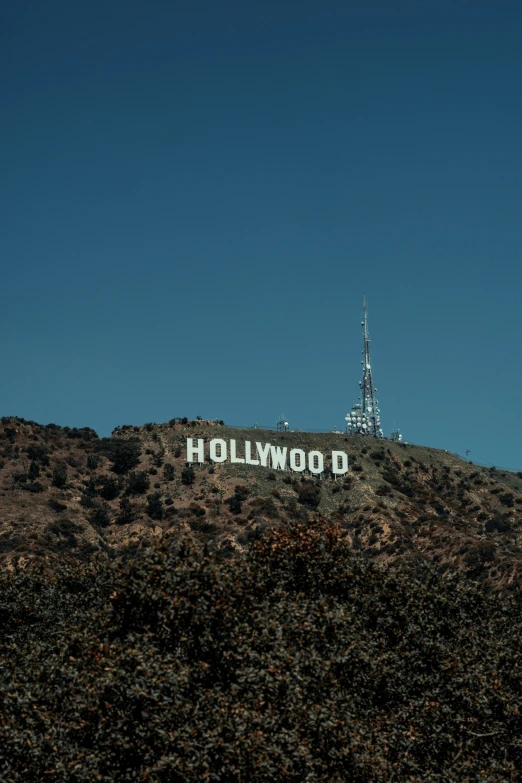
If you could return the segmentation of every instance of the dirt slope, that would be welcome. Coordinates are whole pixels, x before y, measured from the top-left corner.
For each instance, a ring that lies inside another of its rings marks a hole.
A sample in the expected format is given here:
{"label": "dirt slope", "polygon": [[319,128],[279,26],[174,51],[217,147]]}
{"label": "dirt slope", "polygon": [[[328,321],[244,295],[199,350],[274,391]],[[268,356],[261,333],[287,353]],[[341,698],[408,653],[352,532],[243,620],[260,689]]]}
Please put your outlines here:
{"label": "dirt slope", "polygon": [[[208,422],[179,422],[116,429],[111,439],[100,439],[90,428],[72,429],[4,417],[0,422],[0,559],[4,567],[42,563],[52,566],[61,562],[130,555],[158,541],[189,535],[226,554],[263,535],[269,527],[283,525],[292,519],[320,516],[336,520],[355,549],[363,549],[382,562],[401,560],[414,566],[427,558],[442,570],[457,570],[501,590],[517,587],[522,569],[522,475],[477,467],[445,451],[345,435],[234,429]],[[231,463],[211,464],[209,460],[186,471],[186,438],[235,438],[241,449],[246,440],[328,453],[337,448],[348,452],[350,465],[347,476],[336,479],[327,471],[320,480],[311,475]]]}

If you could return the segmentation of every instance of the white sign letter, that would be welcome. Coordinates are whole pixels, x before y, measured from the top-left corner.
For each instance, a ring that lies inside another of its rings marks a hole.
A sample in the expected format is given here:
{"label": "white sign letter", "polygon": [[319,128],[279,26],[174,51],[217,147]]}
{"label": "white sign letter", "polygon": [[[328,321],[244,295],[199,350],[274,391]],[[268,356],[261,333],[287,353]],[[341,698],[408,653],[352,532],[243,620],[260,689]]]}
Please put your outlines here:
{"label": "white sign letter", "polygon": [[267,467],[268,457],[270,448],[270,444],[262,444],[256,441],[256,446],[257,452],[259,456],[261,466]]}
{"label": "white sign letter", "polygon": [[252,458],[251,453],[251,444],[248,440],[245,443],[245,460],[246,464],[255,465],[260,465],[259,460],[255,459]]}
{"label": "white sign letter", "polygon": [[235,439],[231,439],[230,442],[230,452],[231,462],[234,463],[244,463],[246,459],[237,457],[236,452],[236,443]]}
{"label": "white sign letter", "polygon": [[341,451],[332,451],[332,472],[336,475],[341,475],[345,474],[348,470],[348,458],[346,453]]}
{"label": "white sign letter", "polygon": [[[289,454],[289,460],[290,468],[294,471],[303,471],[306,467],[306,461],[305,452],[300,449],[292,449]],[[298,456],[298,462],[296,459]]]}
{"label": "white sign letter", "polygon": [[[210,457],[212,461],[217,462],[222,462],[226,461],[227,457],[227,445],[225,440],[221,439],[212,439],[210,442]],[[217,447],[219,447],[219,455],[217,452]]]}
{"label": "white sign letter", "polygon": [[322,453],[318,451],[311,451],[308,455],[308,467],[310,472],[314,474],[319,474],[323,472],[324,468],[324,459]]}
{"label": "white sign letter", "polygon": [[[198,439],[197,446],[194,444],[194,440],[191,438],[187,438],[187,462],[191,463],[195,462],[202,463],[204,462],[204,439]],[[193,459],[196,455],[197,459]]]}
{"label": "white sign letter", "polygon": [[272,467],[276,469],[284,470],[286,465],[287,447],[282,448],[278,446],[276,447],[272,446],[270,447],[271,453],[272,463]]}

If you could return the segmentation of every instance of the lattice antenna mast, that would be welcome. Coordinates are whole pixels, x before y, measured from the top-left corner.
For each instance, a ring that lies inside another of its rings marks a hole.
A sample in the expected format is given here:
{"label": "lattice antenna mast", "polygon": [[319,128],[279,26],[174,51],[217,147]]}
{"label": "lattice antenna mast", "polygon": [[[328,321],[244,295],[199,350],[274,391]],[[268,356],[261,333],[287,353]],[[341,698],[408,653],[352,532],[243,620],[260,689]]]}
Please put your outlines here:
{"label": "lattice antenna mast", "polygon": [[[368,325],[366,295],[364,295],[363,311],[364,315],[362,324],[363,328],[363,379],[360,385],[361,389],[362,412],[368,416],[370,433],[373,437],[379,437],[380,425],[380,420],[378,404],[376,396],[376,390],[374,387],[371,367],[370,354],[370,342],[368,330]],[[380,436],[382,437],[382,431]]]}
{"label": "lattice antenna mast", "polygon": [[353,407],[351,412],[345,418],[347,425],[347,432],[354,434],[362,434],[377,438],[383,438],[383,433],[380,421],[380,411],[373,382],[370,355],[370,343],[368,325],[366,295],[364,295],[363,310],[363,320],[361,324],[363,328],[363,358],[362,362],[363,368],[363,380],[359,383],[361,391],[360,403]]}

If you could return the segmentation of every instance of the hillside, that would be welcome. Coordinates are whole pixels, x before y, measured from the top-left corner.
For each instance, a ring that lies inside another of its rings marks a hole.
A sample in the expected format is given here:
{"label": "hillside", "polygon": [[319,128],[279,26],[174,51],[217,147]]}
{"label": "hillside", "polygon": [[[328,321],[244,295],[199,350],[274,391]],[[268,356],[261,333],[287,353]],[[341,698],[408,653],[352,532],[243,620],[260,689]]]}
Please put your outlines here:
{"label": "hillside", "polygon": [[0,780],[13,782],[90,783],[94,781],[139,781],[151,783],[197,783],[201,781],[317,783],[497,783],[520,780],[522,761],[520,699],[522,626],[519,595],[493,595],[464,578],[442,576],[427,568],[414,575],[402,567],[380,567],[352,549],[333,525],[313,520],[274,531],[227,560],[196,547],[150,548],[137,560],[61,567],[48,574],[31,570],[0,574]]}
{"label": "hillside", "polygon": [[[385,563],[398,560],[414,566],[425,561],[435,563],[440,571],[458,571],[501,590],[517,584],[522,568],[522,474],[480,468],[444,451],[347,435],[231,429],[215,423],[173,421],[168,424],[118,428],[111,438],[99,438],[91,428],[72,429],[4,417],[0,423],[0,555],[3,565],[81,561],[131,555],[159,541],[177,540],[182,534],[205,543],[224,556],[241,549],[273,527],[316,516],[338,523],[341,534],[354,547]],[[311,475],[254,466],[206,461],[186,471],[186,437],[209,439],[217,437],[268,442],[293,448],[346,451],[349,458],[349,473],[336,479],[326,472],[321,480]]]}
{"label": "hillside", "polygon": [[[207,780],[268,783],[275,780],[431,783],[517,781],[522,773],[520,701],[521,620],[520,609],[522,475],[480,468],[444,451],[344,435],[231,429],[216,423],[173,420],[168,424],[118,428],[111,438],[100,438],[90,429],[72,429],[7,418],[0,420],[0,557],[0,779],[65,781],[128,780],[173,783]],[[207,459],[213,438],[227,442],[229,456],[247,453],[247,441],[327,455],[322,476],[226,461],[214,464]],[[327,458],[334,449],[349,454],[349,472],[336,479]],[[187,465],[187,438],[206,446],[202,464]]]}

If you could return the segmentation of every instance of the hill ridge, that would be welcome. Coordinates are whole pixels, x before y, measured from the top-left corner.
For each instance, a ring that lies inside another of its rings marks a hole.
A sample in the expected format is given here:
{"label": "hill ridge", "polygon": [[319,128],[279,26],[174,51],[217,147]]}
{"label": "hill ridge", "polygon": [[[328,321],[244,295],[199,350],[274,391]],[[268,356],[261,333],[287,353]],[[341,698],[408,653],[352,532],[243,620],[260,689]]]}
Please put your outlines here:
{"label": "hill ridge", "polygon": [[[402,561],[414,567],[422,562],[432,563],[442,572],[452,569],[500,590],[515,588],[522,568],[522,473],[479,467],[445,450],[335,433],[278,432],[273,430],[230,428],[221,423],[177,419],[167,423],[117,427],[109,438],[99,438],[93,429],[42,425],[11,416],[0,419],[0,558],[5,567],[38,563],[53,565],[78,559],[129,557],[159,541],[178,540],[182,535],[209,545],[225,557],[275,527],[318,515],[337,524],[350,545],[383,563]],[[207,443],[216,437],[263,441],[307,451],[345,449],[350,461],[347,475],[334,479],[327,471],[323,477],[244,464],[212,463],[207,454],[202,465],[187,465],[186,438],[201,438]]]}

